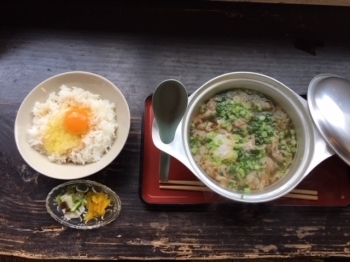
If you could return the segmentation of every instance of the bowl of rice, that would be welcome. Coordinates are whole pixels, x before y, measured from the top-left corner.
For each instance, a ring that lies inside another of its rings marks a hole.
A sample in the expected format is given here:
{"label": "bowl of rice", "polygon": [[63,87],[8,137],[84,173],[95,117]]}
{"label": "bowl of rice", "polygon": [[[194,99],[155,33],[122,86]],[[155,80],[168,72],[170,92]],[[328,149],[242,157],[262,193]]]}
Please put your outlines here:
{"label": "bowl of rice", "polygon": [[35,87],[27,96],[22,103],[18,111],[15,122],[14,130],[16,145],[21,155],[28,165],[39,173],[52,178],[67,180],[82,178],[96,173],[111,163],[119,154],[122,150],[128,137],[130,126],[130,113],[127,101],[121,91],[110,81],[105,78],[93,73],[77,71],[56,75],[44,81]]}

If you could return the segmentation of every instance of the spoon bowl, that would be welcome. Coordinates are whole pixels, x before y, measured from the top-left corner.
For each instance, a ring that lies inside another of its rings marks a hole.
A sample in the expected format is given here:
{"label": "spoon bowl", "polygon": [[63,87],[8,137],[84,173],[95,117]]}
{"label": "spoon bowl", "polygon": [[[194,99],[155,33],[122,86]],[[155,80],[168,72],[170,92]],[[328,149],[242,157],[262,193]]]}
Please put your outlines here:
{"label": "spoon bowl", "polygon": [[170,79],[164,81],[160,83],[153,94],[152,103],[153,110],[158,127],[160,136],[163,143],[168,144],[172,142],[174,138],[175,132],[186,110],[188,101],[188,95],[186,90],[183,84],[176,80]]}

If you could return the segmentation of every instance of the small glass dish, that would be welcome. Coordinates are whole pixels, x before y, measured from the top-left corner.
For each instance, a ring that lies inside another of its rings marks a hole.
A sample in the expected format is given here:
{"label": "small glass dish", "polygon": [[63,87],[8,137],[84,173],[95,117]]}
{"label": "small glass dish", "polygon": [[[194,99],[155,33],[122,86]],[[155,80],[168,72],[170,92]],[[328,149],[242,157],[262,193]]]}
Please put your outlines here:
{"label": "small glass dish", "polygon": [[[114,191],[107,187],[99,183],[93,181],[85,180],[74,180],[62,184],[52,189],[48,195],[46,199],[46,207],[49,214],[56,220],[62,224],[69,227],[77,229],[91,229],[98,228],[107,224],[108,224],[118,217],[121,209],[121,202],[119,198]],[[107,195],[110,200],[110,204],[106,207],[104,215],[97,217],[93,217],[92,219],[85,221],[84,216],[88,210],[83,211],[78,217],[68,218],[64,213],[61,205],[57,201],[57,197],[61,196],[67,193],[67,191],[80,194],[85,195],[89,192],[99,193],[103,193]]]}

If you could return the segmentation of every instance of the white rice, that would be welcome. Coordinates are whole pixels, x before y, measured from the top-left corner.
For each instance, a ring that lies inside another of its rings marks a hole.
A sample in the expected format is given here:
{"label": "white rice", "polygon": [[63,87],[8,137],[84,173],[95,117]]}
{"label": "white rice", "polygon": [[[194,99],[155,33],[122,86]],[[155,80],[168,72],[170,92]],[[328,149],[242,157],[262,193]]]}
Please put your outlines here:
{"label": "white rice", "polygon": [[[61,164],[67,162],[72,162],[78,164],[85,164],[99,161],[104,154],[110,149],[116,137],[116,132],[118,125],[116,120],[115,105],[107,100],[100,99],[99,95],[93,94],[78,87],[69,88],[63,84],[57,94],[53,91],[45,103],[36,102],[32,111],[34,116],[32,126],[28,131],[29,137],[28,141],[31,146],[42,154],[47,155],[50,161]],[[43,138],[45,134],[45,130],[50,120],[54,116],[75,106],[80,106],[91,108],[91,114],[89,122],[89,131],[82,137],[82,144],[63,155],[56,153],[48,153],[43,144]]]}

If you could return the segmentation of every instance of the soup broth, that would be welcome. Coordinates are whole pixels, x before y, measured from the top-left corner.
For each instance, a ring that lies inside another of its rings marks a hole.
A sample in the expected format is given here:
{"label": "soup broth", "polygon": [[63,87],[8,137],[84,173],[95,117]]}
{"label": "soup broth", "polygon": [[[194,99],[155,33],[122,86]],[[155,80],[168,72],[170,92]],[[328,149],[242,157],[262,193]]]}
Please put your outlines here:
{"label": "soup broth", "polygon": [[216,95],[201,105],[193,118],[190,130],[190,148],[195,161],[209,176],[225,187],[235,190],[248,192],[252,190],[260,190],[282,178],[288,171],[293,161],[297,148],[296,133],[291,119],[281,106],[277,104],[260,92],[247,89],[237,89]]}

